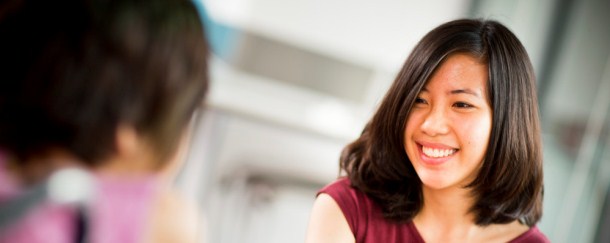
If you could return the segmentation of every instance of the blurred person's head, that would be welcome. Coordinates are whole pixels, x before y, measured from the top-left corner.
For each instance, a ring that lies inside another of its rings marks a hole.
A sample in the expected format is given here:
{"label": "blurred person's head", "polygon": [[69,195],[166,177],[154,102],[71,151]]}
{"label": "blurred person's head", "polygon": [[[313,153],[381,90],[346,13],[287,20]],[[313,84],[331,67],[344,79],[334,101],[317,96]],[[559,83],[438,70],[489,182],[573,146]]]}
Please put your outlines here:
{"label": "blurred person's head", "polygon": [[[208,81],[206,64],[207,48],[200,18],[192,2],[187,0],[160,1],[156,0],[123,0],[117,1],[93,0],[75,1],[13,1],[2,3],[0,14],[0,76],[0,147],[7,152],[15,166],[25,168],[35,164],[47,163],[46,159],[57,155],[73,158],[88,168],[102,167],[116,155],[135,149],[151,152],[143,155],[147,168],[153,171],[163,166],[174,155],[195,110],[202,104]],[[45,172],[31,171],[25,174],[28,180],[36,180],[36,176]]]}
{"label": "blurred person's head", "polygon": [[[415,46],[373,117],[369,122],[358,139],[344,149],[341,159],[341,167],[347,174],[354,186],[366,193],[381,205],[386,218],[399,221],[411,220],[423,207],[423,187],[444,186],[437,182],[446,179],[434,177],[436,181],[430,182],[430,177],[424,178],[414,164],[424,146],[415,138],[418,128],[410,127],[420,104],[429,105],[422,94],[430,95],[448,88],[440,85],[454,84],[461,81],[448,79],[436,82],[435,75],[443,71],[445,65],[461,65],[480,66],[483,71],[483,107],[489,107],[490,127],[474,127],[473,131],[478,129],[486,133],[480,136],[482,145],[473,174],[462,186],[471,190],[474,201],[471,211],[475,217],[476,224],[483,225],[508,223],[518,219],[531,227],[540,219],[542,211],[542,159],[539,122],[534,73],[528,56],[523,46],[513,33],[500,23],[494,21],[465,19],[448,22],[432,30]],[[436,113],[435,122],[442,122],[446,129],[457,129],[450,138],[476,136],[471,134],[464,134],[464,119],[451,119],[444,114]],[[432,157],[441,157],[451,153],[467,153],[461,150],[472,144],[461,144],[459,149],[430,151]],[[447,94],[439,92],[438,96],[446,101]],[[458,171],[443,171],[449,177]],[[427,140],[433,141],[433,135],[428,134]],[[459,109],[452,106],[443,109]]]}

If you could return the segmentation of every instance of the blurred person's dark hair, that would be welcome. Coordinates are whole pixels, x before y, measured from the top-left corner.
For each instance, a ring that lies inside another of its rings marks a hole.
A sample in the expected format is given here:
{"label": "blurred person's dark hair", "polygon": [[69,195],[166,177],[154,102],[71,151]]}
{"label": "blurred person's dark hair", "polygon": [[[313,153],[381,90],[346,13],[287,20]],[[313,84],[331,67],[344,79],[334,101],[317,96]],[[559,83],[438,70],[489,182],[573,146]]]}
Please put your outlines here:
{"label": "blurred person's dark hair", "polygon": [[115,132],[120,124],[130,125],[150,143],[157,156],[159,163],[166,160],[175,150],[181,135],[196,108],[202,104],[207,85],[207,71],[206,64],[207,48],[199,15],[191,1],[123,0],[118,1],[73,0],[69,1],[8,1],[0,5],[0,74],[0,147],[4,149],[20,164],[53,149],[62,149],[71,153],[89,166],[94,167],[115,151]]}
{"label": "blurred person's dark hair", "polygon": [[414,48],[383,100],[376,113],[364,129],[360,137],[344,149],[340,161],[341,169],[346,172],[353,186],[362,191],[380,204],[386,218],[402,222],[412,219],[423,206],[422,184],[404,149],[404,132],[408,116],[418,95],[437,68],[452,54],[465,53],[478,58],[488,66],[487,96],[492,109],[492,128],[489,142],[482,166],[475,180],[469,185],[473,190],[475,201],[472,211],[476,217],[476,224],[483,225],[507,223],[519,220],[531,227],[540,219],[542,212],[542,158],[537,99],[533,69],[524,47],[511,31],[496,21],[463,19],[446,23],[429,32]]}
{"label": "blurred person's dark hair", "polygon": [[[167,185],[174,177],[167,176],[183,158],[188,139],[189,124],[198,107],[202,106],[208,83],[207,72],[208,48],[198,10],[191,0],[96,0],[36,1],[19,0],[0,2],[0,185],[0,242],[62,242],[74,233],[76,238],[100,242],[123,242],[159,240],[163,242],[195,242],[199,232],[197,207]],[[80,195],[61,195],[56,192],[73,191],[64,187],[81,183]],[[41,232],[52,232],[47,236],[41,236]]]}

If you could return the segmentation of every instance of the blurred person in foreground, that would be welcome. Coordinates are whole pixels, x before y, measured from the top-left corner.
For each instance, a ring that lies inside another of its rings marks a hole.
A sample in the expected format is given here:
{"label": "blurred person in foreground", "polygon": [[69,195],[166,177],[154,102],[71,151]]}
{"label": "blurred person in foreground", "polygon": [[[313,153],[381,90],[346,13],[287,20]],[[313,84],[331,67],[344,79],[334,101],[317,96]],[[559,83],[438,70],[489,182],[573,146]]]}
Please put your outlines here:
{"label": "blurred person in foreground", "polygon": [[490,20],[461,19],[444,23],[431,31],[415,46],[376,112],[358,139],[345,148],[340,159],[340,168],[347,175],[321,189],[314,204],[307,236],[307,242],[356,242],[360,243],[385,242],[549,242],[536,226],[542,215],[542,159],[539,122],[534,74],[527,52],[514,34],[500,23]]}
{"label": "blurred person in foreground", "polygon": [[[196,8],[190,0],[141,0],[29,1],[4,1],[0,6],[0,187],[0,242],[195,242],[199,240],[198,233],[200,221],[196,208],[171,188],[172,179],[179,168],[189,142],[190,124],[197,108],[201,107],[207,87],[207,46],[202,25]],[[80,191],[81,195],[70,202],[70,194]]]}

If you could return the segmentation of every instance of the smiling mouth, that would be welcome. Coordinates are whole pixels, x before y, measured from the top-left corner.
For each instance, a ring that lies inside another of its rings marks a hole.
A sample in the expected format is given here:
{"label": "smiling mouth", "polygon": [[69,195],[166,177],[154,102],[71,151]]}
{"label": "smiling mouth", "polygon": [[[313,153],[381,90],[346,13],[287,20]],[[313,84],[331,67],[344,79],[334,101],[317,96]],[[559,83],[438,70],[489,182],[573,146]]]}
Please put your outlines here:
{"label": "smiling mouth", "polygon": [[422,153],[428,157],[435,158],[441,158],[450,156],[457,152],[457,149],[445,149],[433,148],[422,146]]}

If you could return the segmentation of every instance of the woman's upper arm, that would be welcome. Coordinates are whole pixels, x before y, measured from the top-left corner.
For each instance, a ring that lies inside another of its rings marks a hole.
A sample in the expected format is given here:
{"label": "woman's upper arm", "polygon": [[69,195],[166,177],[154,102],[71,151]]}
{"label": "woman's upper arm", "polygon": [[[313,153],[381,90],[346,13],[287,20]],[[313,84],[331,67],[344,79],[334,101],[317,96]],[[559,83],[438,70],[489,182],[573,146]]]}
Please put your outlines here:
{"label": "woman's upper arm", "polygon": [[322,192],[315,200],[311,214],[305,242],[308,243],[336,243],[355,243],[355,238],[346,219],[338,205],[332,197]]}

